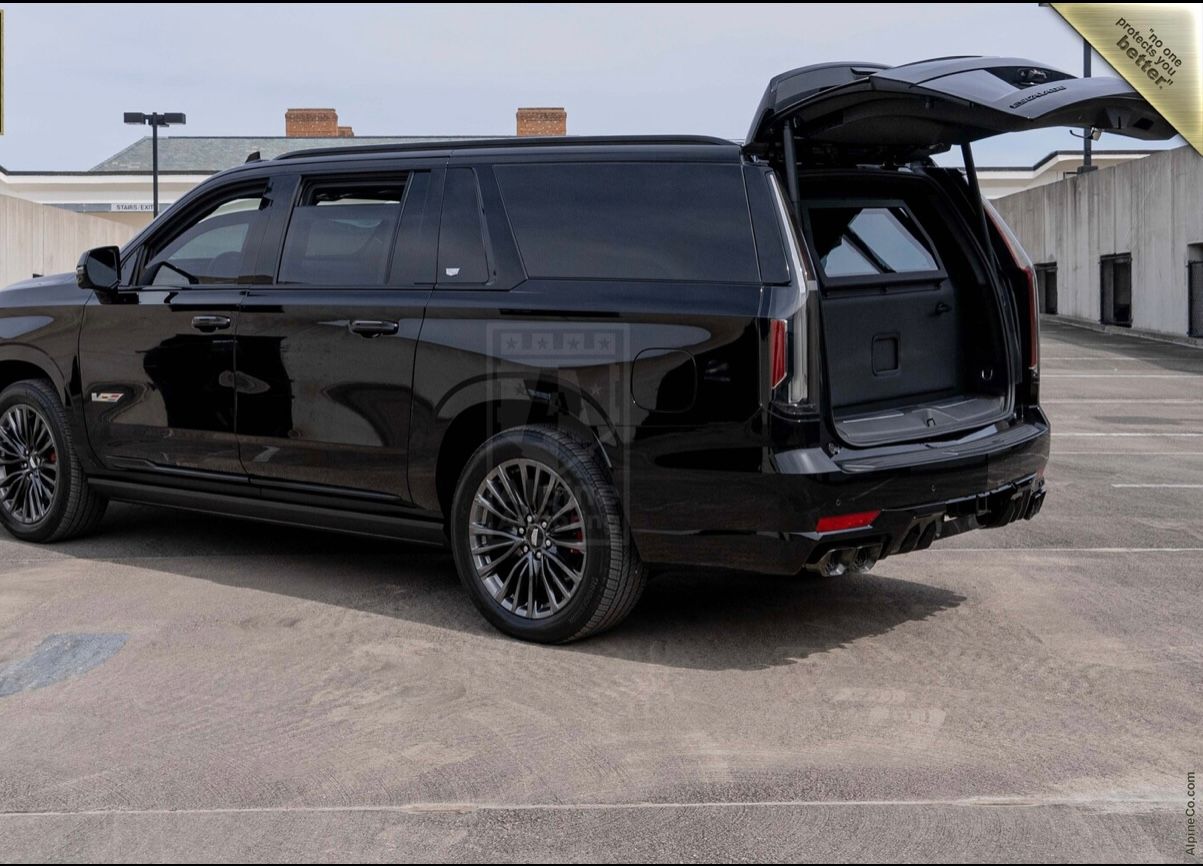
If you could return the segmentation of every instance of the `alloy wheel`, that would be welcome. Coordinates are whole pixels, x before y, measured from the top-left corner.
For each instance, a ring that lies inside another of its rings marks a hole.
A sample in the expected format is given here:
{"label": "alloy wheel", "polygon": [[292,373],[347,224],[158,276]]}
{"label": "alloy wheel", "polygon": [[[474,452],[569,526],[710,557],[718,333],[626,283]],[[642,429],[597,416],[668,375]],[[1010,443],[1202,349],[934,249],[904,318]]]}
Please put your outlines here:
{"label": "alloy wheel", "polygon": [[495,601],[509,613],[528,619],[542,619],[556,614],[570,601],[584,580],[587,551],[583,512],[576,496],[557,472],[540,461],[527,458],[507,460],[492,469],[481,482],[474,496],[468,528],[469,542],[475,574]]}
{"label": "alloy wheel", "polygon": [[27,404],[17,404],[9,408],[0,419],[0,508],[13,519],[24,524],[33,524],[43,519],[51,508],[59,476],[58,454],[48,422],[38,410]]}

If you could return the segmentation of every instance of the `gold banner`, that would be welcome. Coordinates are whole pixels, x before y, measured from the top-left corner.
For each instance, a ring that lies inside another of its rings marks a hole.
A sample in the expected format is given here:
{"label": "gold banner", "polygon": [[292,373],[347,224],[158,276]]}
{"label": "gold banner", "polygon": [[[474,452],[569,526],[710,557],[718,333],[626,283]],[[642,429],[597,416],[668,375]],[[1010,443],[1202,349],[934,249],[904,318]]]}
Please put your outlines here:
{"label": "gold banner", "polygon": [[1051,3],[1056,12],[1087,41],[1096,52],[1170,123],[1197,152],[1203,155],[1203,3]]}

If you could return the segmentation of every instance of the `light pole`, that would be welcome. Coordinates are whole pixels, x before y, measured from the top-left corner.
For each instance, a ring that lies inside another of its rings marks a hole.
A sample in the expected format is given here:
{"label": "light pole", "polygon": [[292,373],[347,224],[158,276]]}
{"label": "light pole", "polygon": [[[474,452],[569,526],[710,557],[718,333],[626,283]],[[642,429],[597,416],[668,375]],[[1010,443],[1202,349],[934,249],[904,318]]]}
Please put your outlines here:
{"label": "light pole", "polygon": [[153,196],[153,215],[157,217],[159,210],[158,179],[158,130],[160,126],[181,125],[186,124],[186,115],[182,113],[158,113],[124,112],[124,120],[125,124],[140,125],[150,125],[152,129],[152,174]]}
{"label": "light pole", "polygon": [[[1086,173],[1095,169],[1092,163],[1092,155],[1093,129],[1085,128],[1083,136],[1083,161],[1079,173]],[[1091,47],[1088,41],[1083,37],[1083,78],[1091,78]]]}

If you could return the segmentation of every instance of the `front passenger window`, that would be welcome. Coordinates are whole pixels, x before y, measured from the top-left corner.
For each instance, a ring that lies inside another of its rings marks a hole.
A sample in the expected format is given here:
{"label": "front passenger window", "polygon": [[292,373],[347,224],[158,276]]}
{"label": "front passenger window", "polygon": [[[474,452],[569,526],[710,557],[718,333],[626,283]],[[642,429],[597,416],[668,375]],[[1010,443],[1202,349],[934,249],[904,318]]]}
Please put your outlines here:
{"label": "front passenger window", "polygon": [[179,287],[195,285],[236,284],[250,264],[248,240],[254,237],[254,230],[266,215],[266,200],[259,195],[243,196],[216,205],[150,257],[144,273],[151,286],[168,286]]}

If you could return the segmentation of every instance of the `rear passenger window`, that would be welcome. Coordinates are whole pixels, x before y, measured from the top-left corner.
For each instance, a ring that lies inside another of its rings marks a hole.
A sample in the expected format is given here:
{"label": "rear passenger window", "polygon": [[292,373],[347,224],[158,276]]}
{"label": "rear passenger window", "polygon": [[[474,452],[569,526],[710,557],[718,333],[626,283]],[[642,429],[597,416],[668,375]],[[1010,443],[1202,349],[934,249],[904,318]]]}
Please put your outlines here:
{"label": "rear passenger window", "polygon": [[850,277],[872,275],[932,272],[939,269],[928,239],[910,212],[904,206],[812,206],[808,211],[811,236],[823,272],[828,277]]}
{"label": "rear passenger window", "polygon": [[527,273],[530,277],[727,282],[759,282],[759,274],[748,206],[740,166],[701,163],[558,163],[538,165],[497,165],[495,171]]}
{"label": "rear passenger window", "polygon": [[344,181],[315,183],[306,189],[301,202],[293,211],[284,244],[278,280],[280,284],[330,286],[373,286],[385,284],[390,256],[402,207],[405,189],[405,179],[391,179],[385,182]]}

